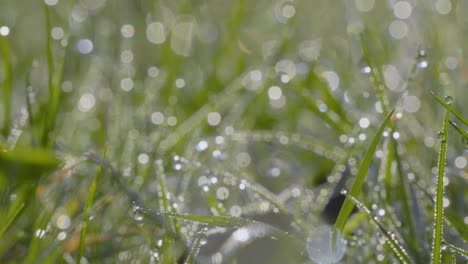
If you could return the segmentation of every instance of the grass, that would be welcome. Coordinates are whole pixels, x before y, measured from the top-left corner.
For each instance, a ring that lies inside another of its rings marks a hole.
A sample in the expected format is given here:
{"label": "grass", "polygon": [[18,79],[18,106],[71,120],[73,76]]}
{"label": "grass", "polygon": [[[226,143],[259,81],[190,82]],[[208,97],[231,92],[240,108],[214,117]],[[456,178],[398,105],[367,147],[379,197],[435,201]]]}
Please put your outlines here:
{"label": "grass", "polygon": [[452,1],[450,7],[418,1],[405,2],[353,1],[342,3],[319,1],[210,1],[197,3],[189,1],[48,1],[40,2],[9,1],[0,8],[0,78],[2,85],[0,116],[0,216],[0,263],[298,263],[466,263],[468,245],[467,182],[468,168],[467,73],[465,3]]}

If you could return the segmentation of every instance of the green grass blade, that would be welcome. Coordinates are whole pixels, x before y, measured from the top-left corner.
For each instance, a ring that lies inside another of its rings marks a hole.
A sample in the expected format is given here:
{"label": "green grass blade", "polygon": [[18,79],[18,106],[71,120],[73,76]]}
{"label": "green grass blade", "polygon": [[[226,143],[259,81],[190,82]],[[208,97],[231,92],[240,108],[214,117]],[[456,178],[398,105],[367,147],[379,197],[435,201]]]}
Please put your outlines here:
{"label": "green grass blade", "polygon": [[445,241],[444,240],[444,244],[450,249],[454,252],[455,252],[462,256],[466,258],[468,258],[468,251],[464,249],[458,247]]}
{"label": "green grass blade", "polygon": [[[24,197],[22,194],[21,197],[17,197],[17,198],[13,203],[9,209],[6,218],[6,222],[3,223],[2,224],[0,228],[0,239],[1,239],[3,235],[19,214],[23,209],[25,205],[24,201]],[[3,222],[3,218],[2,221]]]}
{"label": "green grass blade", "polygon": [[3,137],[7,137],[9,133],[10,122],[11,102],[12,78],[11,54],[7,38],[8,37],[0,35],[0,46],[2,57],[4,74],[3,87],[3,94],[4,116],[4,122],[2,131]]}
{"label": "green grass blade", "polygon": [[387,113],[387,101],[384,94],[383,89],[385,85],[383,74],[380,69],[380,68],[375,65],[372,64],[369,51],[368,48],[365,38],[364,34],[361,34],[359,40],[360,38],[360,44],[364,59],[368,66],[372,68],[370,72],[377,92],[377,97],[381,105],[384,114]]}
{"label": "green grass blade", "polygon": [[[376,149],[382,135],[386,127],[390,121],[390,119],[393,114],[394,110],[393,110],[389,113],[388,113],[385,119],[380,126],[369,147],[362,161],[360,166],[355,180],[351,188],[349,193],[351,196],[358,197],[360,193],[361,189],[366,177],[367,173],[372,161],[374,153]],[[334,229],[334,240],[337,234],[336,230],[343,230],[347,220],[353,209],[354,205],[350,199],[346,198],[342,207],[339,213]]]}
{"label": "green grass blade", "polygon": [[439,154],[437,184],[435,200],[434,213],[433,242],[432,240],[432,264],[441,264],[441,250],[443,231],[443,222],[444,214],[443,201],[444,187],[443,180],[445,173],[446,154],[447,148],[447,136],[450,113],[450,111],[447,111],[444,122],[443,127],[441,142],[441,146]]}
{"label": "green grass blade", "polygon": [[457,131],[463,136],[466,138],[468,138],[468,132],[467,132],[462,129],[455,123],[451,121],[448,122],[457,130],[455,131]]}
{"label": "green grass blade", "polygon": [[372,215],[371,211],[361,202],[353,196],[347,194],[347,198],[349,197],[352,202],[362,211],[367,215],[368,215],[372,222],[376,225],[387,240],[393,253],[401,263],[407,264],[411,264],[412,262],[409,257],[405,249],[398,240],[396,235],[392,232],[387,229],[381,222],[377,216]]}
{"label": "green grass blade", "polygon": [[448,104],[445,102],[433,92],[431,90],[431,95],[442,105],[450,112],[453,114],[466,125],[468,126],[468,120],[464,117],[449,104]]}
{"label": "green grass blade", "polygon": [[289,239],[303,245],[303,241],[299,241],[298,239],[293,237],[286,232],[279,229],[271,225],[261,222],[239,217],[229,216],[208,216],[200,215],[178,214],[170,212],[166,212],[152,209],[139,208],[139,212],[144,215],[149,217],[150,219],[161,216],[167,216],[180,219],[198,223],[221,227],[238,227],[255,224],[262,226],[270,231],[270,237],[275,239],[280,238],[284,238]]}
{"label": "green grass blade", "polygon": [[189,254],[186,259],[185,258],[184,264],[190,264],[194,263],[194,259],[198,253],[200,249],[201,245],[201,241],[205,235],[205,226],[202,226],[200,231],[197,234],[192,243],[192,245]]}
{"label": "green grass blade", "polygon": [[[162,205],[164,211],[169,212],[170,210],[168,198],[169,193],[168,193],[165,179],[165,175],[164,168],[162,160],[157,160],[156,163],[157,178],[162,195],[161,197]],[[172,225],[176,233],[181,237],[183,237],[182,233],[180,229],[180,226],[177,219],[170,219],[166,218],[166,222],[168,223],[172,223]]]}
{"label": "green grass blade", "polygon": [[[91,207],[93,205],[97,189],[98,184],[102,173],[103,167],[102,163],[101,163],[98,168],[97,172],[93,180],[89,194],[87,200],[84,210],[84,214],[86,215]],[[89,217],[85,219],[83,227],[81,230],[80,235],[80,239],[77,257],[77,263],[80,263],[82,257],[84,253],[87,228],[87,227],[89,223]],[[105,158],[107,151],[108,145],[105,145],[102,158]]]}

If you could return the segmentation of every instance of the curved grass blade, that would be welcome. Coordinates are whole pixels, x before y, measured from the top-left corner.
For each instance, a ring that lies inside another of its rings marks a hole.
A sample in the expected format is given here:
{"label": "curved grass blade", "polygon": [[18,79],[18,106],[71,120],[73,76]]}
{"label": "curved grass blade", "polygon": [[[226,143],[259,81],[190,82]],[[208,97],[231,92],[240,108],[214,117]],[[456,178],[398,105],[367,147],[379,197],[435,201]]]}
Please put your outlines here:
{"label": "curved grass blade", "polygon": [[[374,153],[382,135],[386,127],[390,121],[391,116],[392,116],[395,109],[394,109],[388,113],[385,119],[380,126],[369,147],[360,166],[355,180],[349,192],[350,195],[355,197],[359,196],[360,192],[373,158]],[[340,211],[335,224],[333,235],[333,240],[335,241],[337,233],[336,230],[343,230],[344,227],[348,218],[351,213],[354,206],[353,202],[347,197]]]}
{"label": "curved grass blade", "polygon": [[460,133],[460,134],[466,138],[468,138],[468,132],[467,132],[462,129],[455,123],[451,121],[448,122]]}
{"label": "curved grass blade", "polygon": [[435,200],[434,213],[433,241],[432,244],[432,263],[437,264],[441,263],[441,247],[442,243],[444,210],[443,205],[443,201],[444,187],[443,180],[445,173],[446,154],[447,146],[447,136],[450,113],[450,111],[447,111],[444,122],[443,127],[441,142],[441,146],[439,154],[438,169],[437,184]]}
{"label": "curved grass blade", "polygon": [[[98,183],[102,173],[103,167],[102,163],[101,163],[98,168],[96,175],[92,183],[88,198],[84,209],[84,214],[87,214],[91,206],[93,205],[96,192]],[[89,223],[89,218],[86,218],[84,222],[83,228],[81,229],[79,247],[77,257],[77,263],[80,263],[82,257],[84,253],[86,237],[87,227]],[[103,158],[105,158],[107,151],[108,145],[106,144],[104,148],[103,154]]]}
{"label": "curved grass blade", "polygon": [[11,53],[8,42],[6,36],[0,36],[0,46],[2,57],[4,74],[3,87],[3,94],[4,116],[4,122],[2,131],[3,137],[7,137],[9,133],[10,120],[11,104],[12,77]]}
{"label": "curved grass blade", "polygon": [[465,118],[449,104],[446,103],[439,97],[433,92],[431,90],[431,95],[442,105],[450,112],[453,114],[466,125],[468,126],[468,120]]}
{"label": "curved grass blade", "polygon": [[205,235],[205,228],[206,227],[202,226],[200,231],[197,234],[192,243],[192,245],[189,254],[186,259],[185,258],[184,264],[190,264],[194,263],[194,259],[198,253],[200,249],[201,245],[202,247],[201,241]]}
{"label": "curved grass blade", "polygon": [[271,225],[265,223],[243,218],[231,216],[208,216],[200,215],[178,214],[171,212],[167,212],[151,209],[139,208],[139,212],[144,215],[149,216],[151,219],[158,216],[167,216],[198,223],[221,227],[237,227],[249,225],[260,225],[270,230],[270,237],[275,239],[278,238],[284,238],[300,243],[300,245],[304,245],[304,242],[292,236],[286,232],[279,229]]}
{"label": "curved grass blade", "polygon": [[352,195],[348,194],[347,197],[362,211],[367,215],[368,215],[372,222],[378,227],[381,232],[385,237],[389,243],[391,249],[394,254],[401,263],[407,264],[411,264],[412,262],[409,257],[406,250],[403,247],[397,238],[396,234],[390,231],[382,224],[377,216],[372,215],[371,211],[361,202]]}
{"label": "curved grass blade", "polygon": [[[0,229],[0,239],[19,214],[23,209],[25,205],[23,197],[19,198],[17,198],[13,204],[10,207],[6,216],[6,223],[5,221],[4,223],[2,218],[2,223]],[[19,193],[21,194],[21,190]]]}
{"label": "curved grass blade", "polygon": [[444,240],[444,243],[451,251],[455,252],[464,257],[468,259],[468,251],[466,250],[453,245],[445,241]]}

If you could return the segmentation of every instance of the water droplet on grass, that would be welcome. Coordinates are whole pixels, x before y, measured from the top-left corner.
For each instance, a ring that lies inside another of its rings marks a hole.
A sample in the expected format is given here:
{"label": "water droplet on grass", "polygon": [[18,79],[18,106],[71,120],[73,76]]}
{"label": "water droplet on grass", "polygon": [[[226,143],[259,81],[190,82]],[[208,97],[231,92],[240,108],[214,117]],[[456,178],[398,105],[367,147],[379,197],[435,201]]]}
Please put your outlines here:
{"label": "water droplet on grass", "polygon": [[420,50],[418,53],[416,66],[419,68],[426,68],[428,65],[427,57],[428,55],[426,50]]}
{"label": "water droplet on grass", "polygon": [[134,205],[132,209],[133,211],[133,219],[137,221],[139,221],[143,220],[143,213],[142,215],[141,210],[139,206],[135,205]]}
{"label": "water droplet on grass", "polygon": [[320,264],[326,264],[338,262],[344,255],[346,248],[346,242],[339,232],[337,235],[336,248],[333,249],[333,232],[329,226],[321,226],[314,230],[314,233],[307,240],[307,251],[310,259]]}
{"label": "water droplet on grass", "polygon": [[444,99],[445,103],[449,105],[451,104],[453,100],[452,96],[446,96]]}
{"label": "water droplet on grass", "polygon": [[441,131],[437,133],[437,138],[440,142],[443,138],[444,133]]}

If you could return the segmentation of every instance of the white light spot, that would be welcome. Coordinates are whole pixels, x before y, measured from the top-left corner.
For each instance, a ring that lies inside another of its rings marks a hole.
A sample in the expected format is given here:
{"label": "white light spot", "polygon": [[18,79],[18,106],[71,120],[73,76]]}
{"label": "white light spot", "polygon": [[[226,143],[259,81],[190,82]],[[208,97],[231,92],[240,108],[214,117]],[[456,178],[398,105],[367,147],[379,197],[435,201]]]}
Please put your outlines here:
{"label": "white light spot", "polygon": [[249,72],[250,77],[252,81],[257,81],[257,82],[262,80],[262,72],[259,70],[253,70]]}
{"label": "white light spot", "polygon": [[159,70],[156,66],[152,66],[148,68],[147,73],[149,77],[156,78],[159,74],[160,71]]}
{"label": "white light spot", "polygon": [[125,63],[131,63],[133,60],[134,56],[132,51],[130,50],[126,50],[122,51],[122,52],[120,56],[122,62]]}
{"label": "white light spot", "polygon": [[338,231],[336,243],[335,247],[333,247],[333,232],[329,226],[322,226],[314,230],[311,237],[307,238],[307,252],[310,259],[318,263],[324,264],[329,263],[335,263],[339,261],[344,255],[346,248],[346,242]]}
{"label": "white light spot", "polygon": [[400,133],[398,132],[394,132],[393,135],[394,140],[395,139],[399,139],[400,137]]}
{"label": "white light spot", "polygon": [[225,187],[224,186],[219,188],[218,188],[216,192],[216,197],[221,200],[226,200],[228,198],[229,194],[229,190]]}
{"label": "white light spot", "polygon": [[129,78],[125,78],[121,80],[120,85],[122,90],[126,92],[128,92],[132,90],[134,85],[133,80]]}
{"label": "white light spot", "polygon": [[271,100],[276,100],[280,99],[282,95],[282,91],[280,87],[276,86],[271,86],[268,90],[268,95]]}
{"label": "white light spot", "polygon": [[200,141],[196,146],[196,150],[201,152],[202,151],[206,150],[208,147],[208,143],[204,140]]}
{"label": "white light spot", "polygon": [[398,1],[400,2],[396,2],[393,7],[394,14],[397,18],[402,19],[406,19],[410,17],[412,13],[412,7],[410,3],[405,1]]}
{"label": "white light spot", "polygon": [[458,59],[455,57],[450,56],[446,58],[445,63],[445,64],[448,69],[455,70],[457,68],[458,64]]}
{"label": "white light spot", "polygon": [[400,85],[402,81],[400,74],[397,68],[393,65],[384,65],[383,70],[384,78],[385,82],[389,89],[390,89],[397,92],[401,91],[405,88],[404,87],[403,85]]}
{"label": "white light spot", "polygon": [[340,79],[337,73],[333,71],[325,71],[320,74],[320,75],[322,78],[326,80],[329,86],[332,91],[336,90],[339,86],[340,82]]}
{"label": "white light spot", "polygon": [[365,128],[369,127],[370,123],[370,122],[368,118],[361,118],[359,121],[359,125],[361,128]]}
{"label": "white light spot", "polygon": [[166,33],[164,24],[160,22],[155,22],[149,24],[146,29],[146,36],[149,41],[154,44],[161,44],[165,42],[166,40]]}
{"label": "white light spot", "polygon": [[292,5],[285,5],[284,7],[283,5],[282,11],[282,15],[286,18],[291,18],[295,15],[296,11],[294,6]]}
{"label": "white light spot", "polygon": [[357,10],[361,12],[368,12],[372,10],[374,6],[375,2],[374,0],[355,0],[355,5]]}
{"label": "white light spot", "polygon": [[177,88],[181,88],[185,87],[186,83],[184,79],[182,78],[178,78],[177,80],[176,78],[175,84]]}
{"label": "white light spot", "polygon": [[438,13],[443,14],[441,15],[445,15],[449,13],[450,13],[451,9],[452,9],[452,5],[450,1],[451,0],[437,0],[435,3],[435,7]]}
{"label": "white light spot", "polygon": [[249,240],[250,236],[248,229],[244,227],[240,228],[233,233],[233,237],[240,242],[245,242]]}
{"label": "white light spot", "polygon": [[82,112],[87,112],[93,108],[95,104],[96,100],[94,95],[90,93],[85,93],[80,97],[78,105],[78,109]]}
{"label": "white light spot", "polygon": [[60,27],[53,27],[51,31],[51,35],[53,39],[58,40],[62,39],[64,36],[64,30]]}
{"label": "white light spot", "polygon": [[177,123],[177,118],[174,116],[170,116],[167,118],[167,122],[169,126],[175,126]]}
{"label": "white light spot", "polygon": [[130,38],[134,36],[135,30],[133,26],[129,24],[126,24],[121,27],[121,33],[124,38]]}
{"label": "white light spot", "polygon": [[63,240],[66,239],[67,236],[65,232],[61,232],[57,235],[57,239],[59,240]]}
{"label": "white light spot", "polygon": [[4,36],[8,36],[10,32],[10,30],[8,26],[4,26],[0,27],[0,35]]}
{"label": "white light spot", "polygon": [[164,121],[164,117],[163,113],[159,112],[153,112],[151,115],[151,122],[156,125],[161,125]]}
{"label": "white light spot", "polygon": [[81,39],[77,41],[76,48],[79,53],[84,54],[88,54],[92,52],[93,50],[93,43],[91,40],[87,39]]}
{"label": "white light spot", "polygon": [[394,20],[396,21],[391,22],[389,26],[389,32],[391,36],[395,39],[400,39],[404,38],[407,34],[409,29],[408,28],[407,24],[403,21],[399,20]]}
{"label": "white light spot", "polygon": [[235,158],[238,165],[242,167],[246,167],[250,164],[251,160],[251,158],[249,154],[245,152],[241,152],[237,154]]}
{"label": "white light spot", "polygon": [[235,217],[239,217],[242,213],[242,208],[239,206],[237,205],[235,205],[231,207],[229,213],[230,211],[230,215]]}
{"label": "white light spot", "polygon": [[455,158],[455,162],[454,162],[456,167],[460,169],[464,169],[467,165],[467,163],[468,163],[466,158],[462,156],[459,156]]}
{"label": "white light spot", "polygon": [[416,96],[407,96],[407,97],[404,103],[404,108],[407,112],[414,113],[418,111],[421,105],[419,98]]}
{"label": "white light spot", "polygon": [[58,4],[58,0],[45,0],[44,2],[49,6],[54,6]]}
{"label": "white light spot", "polygon": [[209,112],[207,116],[207,121],[210,126],[216,126],[220,124],[221,120],[221,115],[217,112]]}
{"label": "white light spot", "polygon": [[138,162],[143,165],[148,163],[149,159],[149,156],[145,153],[141,153],[140,155],[139,153],[137,160],[138,158]]}
{"label": "white light spot", "polygon": [[63,230],[68,228],[70,226],[71,222],[70,217],[67,215],[62,215],[58,216],[55,223],[58,228]]}
{"label": "white light spot", "polygon": [[450,205],[450,200],[448,198],[444,197],[443,198],[443,207],[446,208]]}

